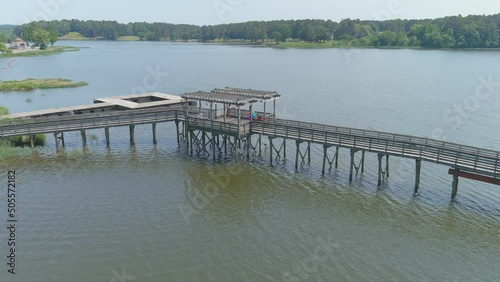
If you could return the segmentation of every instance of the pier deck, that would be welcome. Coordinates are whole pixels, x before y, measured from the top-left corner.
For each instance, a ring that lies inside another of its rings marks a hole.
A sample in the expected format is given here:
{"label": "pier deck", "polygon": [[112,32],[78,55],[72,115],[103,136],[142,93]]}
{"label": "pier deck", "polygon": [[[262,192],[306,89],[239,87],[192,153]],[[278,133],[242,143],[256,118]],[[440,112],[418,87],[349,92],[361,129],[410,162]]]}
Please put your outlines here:
{"label": "pier deck", "polygon": [[[256,112],[253,117],[252,105],[262,99],[274,102],[279,95],[275,92],[261,91],[247,91],[236,88],[226,88],[215,92],[197,92],[184,95],[185,100],[170,97],[170,101],[148,101],[149,107],[144,102],[128,101],[137,105],[131,106],[127,101],[128,109],[115,109],[111,111],[90,112],[70,115],[64,114],[68,108],[46,110],[28,113],[10,115],[8,119],[0,119],[0,139],[15,136],[53,133],[57,140],[61,139],[64,147],[63,133],[70,131],[82,131],[82,143],[86,146],[85,130],[104,128],[106,132],[106,142],[109,147],[109,127],[130,126],[131,144],[134,137],[134,125],[153,124],[153,142],[156,143],[156,124],[163,122],[176,122],[178,144],[185,142],[191,154],[195,145],[197,152],[221,156],[222,152],[231,151],[236,154],[236,159],[245,155],[242,149],[246,151],[246,157],[250,159],[250,149],[257,150],[257,145],[253,146],[251,137],[258,136],[259,157],[261,154],[262,136],[266,136],[270,139],[271,153],[271,165],[273,161],[272,152],[286,154],[286,140],[295,140],[297,147],[295,163],[297,168],[300,154],[304,163],[305,154],[301,152],[300,144],[308,143],[307,153],[310,162],[310,144],[320,144],[324,147],[323,166],[324,174],[326,161],[332,166],[333,161],[328,156],[328,149],[334,147],[338,148],[334,157],[337,166],[339,148],[346,148],[351,150],[350,180],[354,169],[358,170],[354,163],[354,155],[358,152],[362,152],[362,172],[364,168],[364,152],[378,153],[379,165],[379,186],[384,176],[389,174],[389,156],[403,157],[416,160],[415,194],[419,192],[420,168],[422,161],[448,166],[453,177],[452,198],[457,194],[458,177],[464,177],[489,183],[500,184],[500,152],[496,151],[420,137],[322,124],[275,118],[275,113]],[[96,101],[104,105],[125,106],[113,98],[106,98]],[[277,150],[273,146],[272,139],[283,139],[282,149]],[[210,100],[210,109],[201,108],[201,100]],[[200,99],[200,104],[196,105],[188,104],[193,99]],[[217,109],[216,103],[223,103],[223,110]],[[383,170],[382,159],[386,158],[386,171]],[[245,105],[249,105],[250,109],[240,109]],[[152,99],[145,96],[136,98]],[[165,98],[169,96],[156,95]],[[219,137],[223,139],[221,144]]]}

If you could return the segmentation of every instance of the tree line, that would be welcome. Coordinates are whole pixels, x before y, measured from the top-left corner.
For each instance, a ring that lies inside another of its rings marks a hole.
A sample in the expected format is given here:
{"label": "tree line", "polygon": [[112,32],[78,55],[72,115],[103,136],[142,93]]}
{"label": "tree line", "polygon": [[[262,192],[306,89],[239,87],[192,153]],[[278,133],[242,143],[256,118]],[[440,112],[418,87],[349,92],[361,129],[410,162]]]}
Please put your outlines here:
{"label": "tree line", "polygon": [[271,41],[279,43],[289,40],[312,42],[327,42],[332,41],[338,45],[385,47],[393,46],[404,47],[447,48],[500,48],[500,14],[490,15],[453,16],[435,19],[407,20],[364,21],[357,19],[345,19],[339,22],[328,20],[296,20],[262,21],[203,26],[181,24],[136,22],[125,24],[114,21],[76,20],[56,20],[48,22],[43,21],[14,27],[13,34],[33,43],[30,37],[35,24],[41,29],[62,36],[70,32],[78,32],[86,37],[110,40],[115,40],[122,36],[136,36],[143,40],[153,41],[164,40],[195,40],[206,42],[217,40],[241,40],[257,42]]}

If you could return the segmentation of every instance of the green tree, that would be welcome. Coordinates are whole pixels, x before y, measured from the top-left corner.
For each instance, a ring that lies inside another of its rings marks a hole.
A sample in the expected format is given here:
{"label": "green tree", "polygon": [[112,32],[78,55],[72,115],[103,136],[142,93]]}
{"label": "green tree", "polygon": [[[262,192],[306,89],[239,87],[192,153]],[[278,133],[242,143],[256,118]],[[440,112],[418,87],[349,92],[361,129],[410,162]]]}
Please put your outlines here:
{"label": "green tree", "polygon": [[279,43],[285,41],[283,40],[283,36],[280,31],[275,31],[274,33],[273,31],[271,38],[275,41],[279,44]]}
{"label": "green tree", "polygon": [[22,26],[21,34],[21,38],[27,43],[29,47],[29,42],[34,42],[34,33],[41,28],[34,22],[30,22],[29,24],[26,24]]}
{"label": "green tree", "polygon": [[4,43],[0,42],[0,53],[10,53],[13,51],[9,49],[8,49],[6,45]]}
{"label": "green tree", "polygon": [[39,28],[35,30],[33,34],[33,42],[35,46],[39,46],[41,50],[43,50],[47,49],[48,44],[50,44],[50,33],[45,30]]}
{"label": "green tree", "polygon": [[316,41],[317,37],[315,29],[310,25],[307,25],[303,26],[299,36],[300,39],[308,42],[312,42]]}
{"label": "green tree", "polygon": [[327,28],[320,26],[318,28],[317,26],[315,30],[316,36],[316,40],[319,41],[326,41],[330,40],[331,36],[329,31]]}
{"label": "green tree", "polygon": [[285,42],[290,37],[291,33],[291,31],[289,27],[285,24],[280,24],[276,27],[276,31],[277,31],[281,34],[283,39],[282,41]]}
{"label": "green tree", "polygon": [[49,38],[51,46],[53,46],[55,42],[56,42],[58,38],[58,34],[54,26],[50,23],[49,23],[46,28],[46,30],[49,34]]}

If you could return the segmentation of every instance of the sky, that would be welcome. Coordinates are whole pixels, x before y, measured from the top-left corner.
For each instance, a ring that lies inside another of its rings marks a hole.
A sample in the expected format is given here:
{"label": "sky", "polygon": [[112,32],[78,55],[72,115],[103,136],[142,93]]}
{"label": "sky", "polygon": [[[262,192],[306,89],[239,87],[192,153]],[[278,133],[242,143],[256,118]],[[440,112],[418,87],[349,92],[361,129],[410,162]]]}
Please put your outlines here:
{"label": "sky", "polygon": [[165,22],[179,24],[213,25],[227,23],[251,21],[291,19],[320,19],[338,21],[346,18],[368,20],[382,20],[399,18],[408,19],[434,18],[461,14],[465,16],[471,14],[495,14],[500,13],[500,0],[478,0],[474,1],[462,0],[312,0],[305,1],[293,0],[155,0],[126,1],[122,0],[29,0],[15,1],[1,0],[2,14],[0,18],[0,24],[21,24],[35,20],[73,19],[90,20],[115,20],[121,23],[136,22]]}

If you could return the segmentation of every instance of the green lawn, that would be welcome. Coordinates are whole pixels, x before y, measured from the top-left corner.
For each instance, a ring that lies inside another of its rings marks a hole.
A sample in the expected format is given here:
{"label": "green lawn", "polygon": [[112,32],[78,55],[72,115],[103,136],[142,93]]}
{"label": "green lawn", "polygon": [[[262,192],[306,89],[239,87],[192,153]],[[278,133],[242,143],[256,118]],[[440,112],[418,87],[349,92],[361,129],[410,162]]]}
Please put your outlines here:
{"label": "green lawn", "polygon": [[19,81],[15,80],[7,81],[0,81],[0,91],[31,91],[35,89],[65,88],[76,87],[88,85],[86,82],[81,82],[73,83],[72,80],[59,78],[53,79],[39,79],[27,78],[29,79]]}
{"label": "green lawn", "polygon": [[82,35],[78,32],[69,32],[69,33],[63,36],[58,38],[58,39],[63,40],[91,40],[91,39]]}
{"label": "green lawn", "polygon": [[116,40],[121,41],[139,41],[140,39],[140,37],[134,36],[121,36]]}

